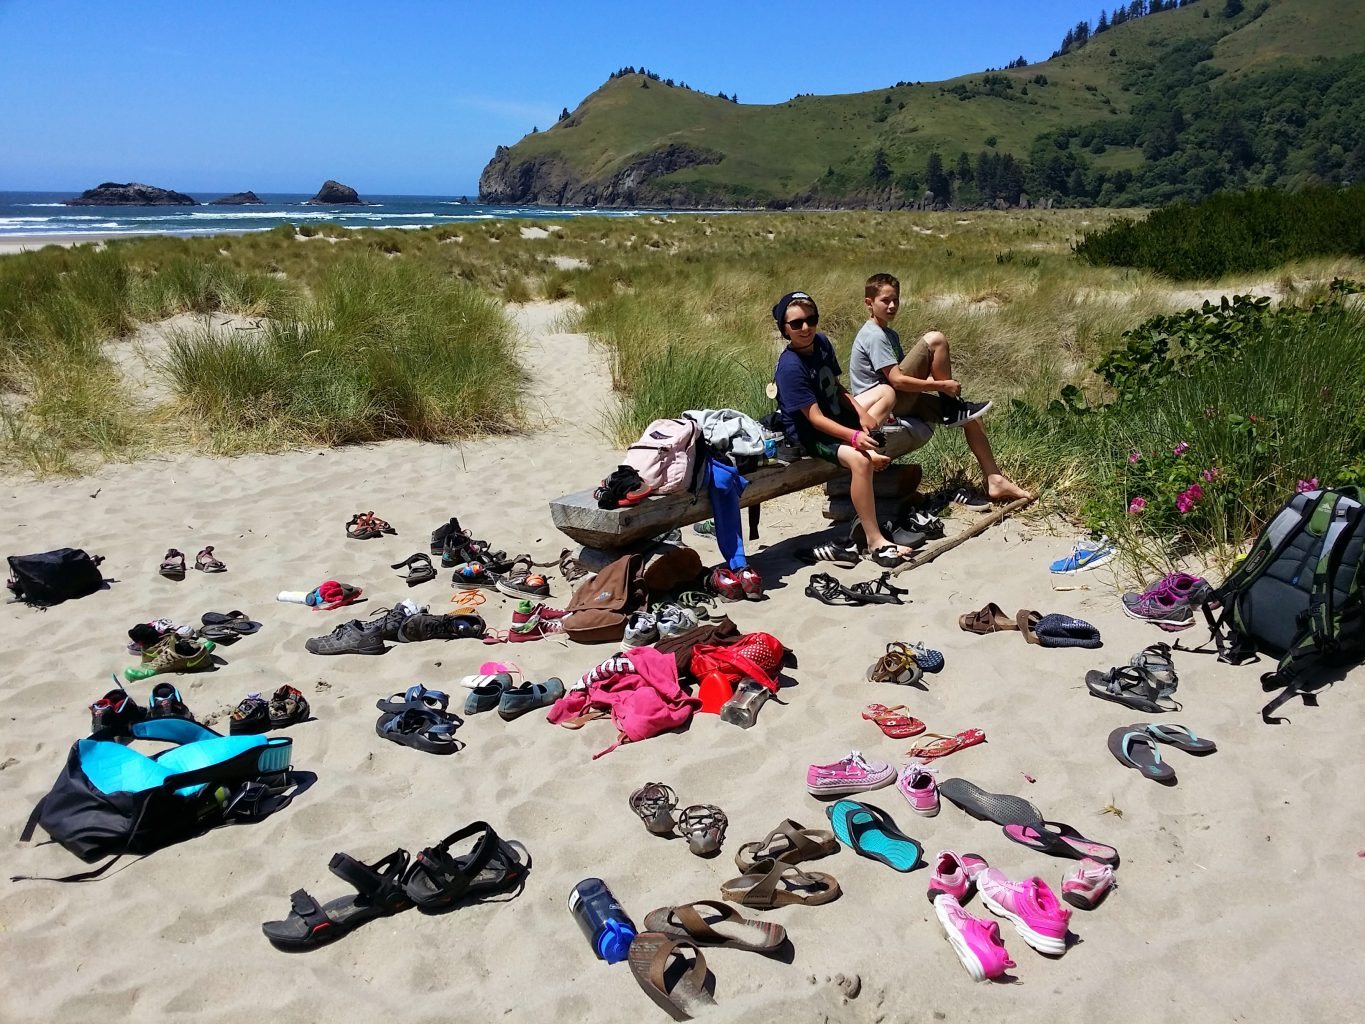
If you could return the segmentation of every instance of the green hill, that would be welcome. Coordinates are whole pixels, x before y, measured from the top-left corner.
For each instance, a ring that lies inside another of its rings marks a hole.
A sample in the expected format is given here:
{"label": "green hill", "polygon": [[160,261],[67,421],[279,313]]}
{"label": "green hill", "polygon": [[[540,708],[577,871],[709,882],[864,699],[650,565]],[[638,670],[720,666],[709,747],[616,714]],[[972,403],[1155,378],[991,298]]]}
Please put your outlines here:
{"label": "green hill", "polygon": [[1076,203],[1135,204],[1199,197],[1220,188],[1365,180],[1365,6],[1322,0],[1263,0],[1238,12],[1238,0],[1187,0],[1185,6],[1139,16],[1095,33],[1049,61],[930,83],[905,83],[870,92],[831,96],[802,96],[774,105],[740,104],[633,72],[614,76],[553,127],[499,150],[480,178],[480,198],[489,202],[602,205],[807,207],[1018,204],[1022,198]]}

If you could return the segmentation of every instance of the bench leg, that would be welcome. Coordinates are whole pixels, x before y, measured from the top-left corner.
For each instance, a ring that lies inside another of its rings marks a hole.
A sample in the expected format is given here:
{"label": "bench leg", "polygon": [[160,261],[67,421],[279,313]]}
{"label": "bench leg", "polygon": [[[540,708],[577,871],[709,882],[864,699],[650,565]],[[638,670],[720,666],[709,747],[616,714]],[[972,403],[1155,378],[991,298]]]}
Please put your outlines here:
{"label": "bench leg", "polygon": [[761,508],[761,503],[748,506],[748,528],[749,526],[748,540],[755,541],[759,539],[759,527]]}

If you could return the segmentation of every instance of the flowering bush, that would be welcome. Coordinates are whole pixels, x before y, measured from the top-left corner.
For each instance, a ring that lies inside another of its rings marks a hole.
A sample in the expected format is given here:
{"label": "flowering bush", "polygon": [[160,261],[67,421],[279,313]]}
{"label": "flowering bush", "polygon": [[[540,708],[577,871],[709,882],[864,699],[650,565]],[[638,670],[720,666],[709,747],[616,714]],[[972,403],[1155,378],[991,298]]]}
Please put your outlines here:
{"label": "flowering bush", "polygon": [[[1116,483],[1126,498],[1126,517],[1131,527],[1166,536],[1199,532],[1224,511],[1224,504],[1235,499],[1232,474],[1208,459],[1189,441],[1182,440],[1175,444],[1142,451],[1132,451],[1116,472]],[[1091,507],[1089,517],[1101,527],[1113,512],[1099,507]]]}

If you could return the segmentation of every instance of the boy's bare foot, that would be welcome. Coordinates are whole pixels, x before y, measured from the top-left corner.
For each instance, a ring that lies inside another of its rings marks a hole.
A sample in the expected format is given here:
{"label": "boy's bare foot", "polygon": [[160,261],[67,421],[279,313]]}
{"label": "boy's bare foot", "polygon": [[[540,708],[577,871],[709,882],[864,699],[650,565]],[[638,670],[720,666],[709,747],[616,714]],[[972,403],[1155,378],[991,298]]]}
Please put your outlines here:
{"label": "boy's bare foot", "polygon": [[887,456],[874,452],[867,452],[866,454],[875,473],[883,470],[891,464],[891,460]]}
{"label": "boy's bare foot", "polygon": [[875,538],[869,537],[867,551],[870,557],[874,554],[888,548],[893,549],[901,559],[909,559],[915,556],[915,549],[899,546],[879,533]]}
{"label": "boy's bare foot", "polygon": [[1031,499],[1033,496],[1002,474],[995,474],[987,477],[987,495],[994,502],[1009,501],[1021,499]]}

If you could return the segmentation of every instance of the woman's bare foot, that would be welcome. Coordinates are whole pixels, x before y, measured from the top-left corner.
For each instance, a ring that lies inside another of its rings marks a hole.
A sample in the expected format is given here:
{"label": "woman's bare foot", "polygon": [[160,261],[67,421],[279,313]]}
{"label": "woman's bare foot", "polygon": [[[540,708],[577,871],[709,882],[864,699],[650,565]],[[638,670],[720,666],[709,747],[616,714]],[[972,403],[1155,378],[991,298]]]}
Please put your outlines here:
{"label": "woman's bare foot", "polygon": [[1031,499],[1033,496],[1002,474],[994,474],[986,478],[988,498],[995,502],[1010,501],[1021,499]]}

